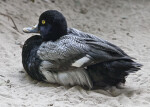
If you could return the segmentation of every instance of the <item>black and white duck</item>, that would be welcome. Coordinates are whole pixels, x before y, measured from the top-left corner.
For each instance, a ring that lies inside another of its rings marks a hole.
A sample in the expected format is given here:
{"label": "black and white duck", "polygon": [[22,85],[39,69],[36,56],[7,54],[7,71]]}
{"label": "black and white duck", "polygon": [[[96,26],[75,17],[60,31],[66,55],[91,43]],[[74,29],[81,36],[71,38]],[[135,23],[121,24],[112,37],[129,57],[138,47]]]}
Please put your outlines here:
{"label": "black and white duck", "polygon": [[118,47],[98,37],[91,34],[86,33],[73,28],[68,28],[66,20],[64,16],[59,12],[55,10],[49,10],[44,12],[40,15],[39,22],[37,26],[24,28],[23,31],[27,33],[40,33],[40,35],[36,35],[31,37],[25,41],[22,52],[22,61],[24,68],[29,75],[34,79],[42,81],[46,81],[51,83],[55,83],[67,86],[71,86],[78,85],[86,87],[90,89],[100,88],[110,86],[117,86],[121,83],[124,84],[129,73],[133,73],[136,71],[140,70],[142,65],[134,62],[132,57],[128,56],[125,52]]}

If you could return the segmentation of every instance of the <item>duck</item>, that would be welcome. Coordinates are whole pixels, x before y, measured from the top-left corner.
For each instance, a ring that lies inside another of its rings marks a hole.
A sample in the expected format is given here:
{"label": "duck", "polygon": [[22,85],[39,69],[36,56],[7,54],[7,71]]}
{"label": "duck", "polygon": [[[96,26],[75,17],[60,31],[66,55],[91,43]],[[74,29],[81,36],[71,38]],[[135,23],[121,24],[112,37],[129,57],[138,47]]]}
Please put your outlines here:
{"label": "duck", "polygon": [[23,46],[22,51],[22,63],[25,70],[30,77],[36,80],[48,82],[53,84],[57,84],[65,86],[76,86],[76,85],[90,89],[98,89],[108,87],[119,86],[119,84],[125,84],[127,76],[131,73],[135,73],[137,71],[141,69],[142,65],[134,61],[134,58],[128,55],[121,49],[117,46],[97,36],[78,30],[74,28],[68,28],[66,19],[62,13],[56,10],[47,10],[40,15],[38,24],[32,27],[26,27],[22,30],[26,33],[39,33],[36,35],[32,36],[26,40]]}

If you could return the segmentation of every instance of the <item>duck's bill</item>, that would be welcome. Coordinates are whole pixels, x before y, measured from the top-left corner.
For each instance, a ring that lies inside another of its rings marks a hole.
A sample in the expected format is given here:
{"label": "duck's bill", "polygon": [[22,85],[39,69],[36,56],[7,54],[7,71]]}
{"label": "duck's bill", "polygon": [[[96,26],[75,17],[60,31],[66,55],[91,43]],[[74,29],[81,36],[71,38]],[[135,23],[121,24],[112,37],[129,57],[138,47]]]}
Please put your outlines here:
{"label": "duck's bill", "polygon": [[38,26],[39,25],[36,25],[32,27],[27,27],[23,28],[23,32],[26,33],[39,33]]}

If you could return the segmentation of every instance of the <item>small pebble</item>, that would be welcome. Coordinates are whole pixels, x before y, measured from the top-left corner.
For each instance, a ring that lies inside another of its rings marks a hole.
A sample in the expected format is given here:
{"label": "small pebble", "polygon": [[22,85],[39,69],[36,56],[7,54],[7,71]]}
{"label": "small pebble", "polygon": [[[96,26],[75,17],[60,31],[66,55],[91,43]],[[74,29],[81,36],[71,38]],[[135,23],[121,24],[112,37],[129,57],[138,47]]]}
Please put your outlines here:
{"label": "small pebble", "polygon": [[132,38],[134,37],[129,34],[131,33],[126,33],[126,35]]}
{"label": "small pebble", "polygon": [[10,83],[10,80],[5,81],[8,83]]}
{"label": "small pebble", "polygon": [[51,0],[52,3],[55,3],[55,0]]}
{"label": "small pebble", "polygon": [[129,35],[129,33],[125,33],[128,35]]}
{"label": "small pebble", "polygon": [[112,40],[117,40],[117,38],[112,38]]}
{"label": "small pebble", "polygon": [[116,34],[116,32],[117,31],[113,30],[113,33]]}
{"label": "small pebble", "polygon": [[48,106],[53,106],[53,104],[48,104]]}
{"label": "small pebble", "polygon": [[23,71],[19,71],[19,73],[26,73]]}
{"label": "small pebble", "polygon": [[85,14],[89,11],[85,8],[81,8],[80,11],[80,13]]}
{"label": "small pebble", "polygon": [[98,31],[101,31],[100,27],[99,29],[98,27]]}
{"label": "small pebble", "polygon": [[122,17],[122,19],[128,19],[126,17]]}

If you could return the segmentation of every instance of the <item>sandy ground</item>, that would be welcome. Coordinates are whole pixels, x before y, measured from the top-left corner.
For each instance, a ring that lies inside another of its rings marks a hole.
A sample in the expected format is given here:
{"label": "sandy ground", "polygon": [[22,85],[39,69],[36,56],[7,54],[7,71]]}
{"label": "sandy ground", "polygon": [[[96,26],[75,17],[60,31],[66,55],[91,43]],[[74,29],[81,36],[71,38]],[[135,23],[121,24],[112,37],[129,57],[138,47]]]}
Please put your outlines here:
{"label": "sandy ground", "polygon": [[[0,12],[10,16],[13,18],[19,30],[20,31],[16,31],[12,22],[9,18],[0,14],[0,107],[45,107],[49,106],[60,107],[69,107],[73,106],[80,107],[144,107],[150,107],[150,64],[150,1],[148,0],[37,0],[33,3],[29,0],[0,0]],[[39,15],[44,11],[49,9],[55,9],[61,11],[65,15],[68,22],[68,27],[73,27],[86,32],[94,34],[111,42],[119,46],[126,52],[131,56],[137,58],[137,61],[143,64],[145,66],[140,71],[136,73],[129,76],[125,85],[123,89],[119,89],[113,88],[106,90],[95,90],[93,91],[85,90],[78,86],[72,87],[67,87],[56,85],[49,84],[40,82],[33,80],[24,72],[21,61],[21,50],[20,45],[23,44],[26,39],[34,34],[25,34],[22,32],[22,28],[27,26],[37,24]]]}

